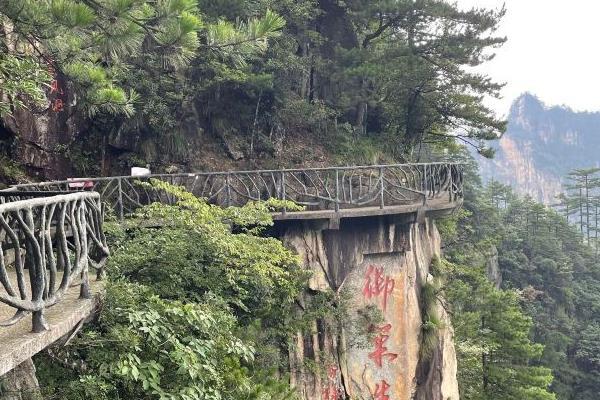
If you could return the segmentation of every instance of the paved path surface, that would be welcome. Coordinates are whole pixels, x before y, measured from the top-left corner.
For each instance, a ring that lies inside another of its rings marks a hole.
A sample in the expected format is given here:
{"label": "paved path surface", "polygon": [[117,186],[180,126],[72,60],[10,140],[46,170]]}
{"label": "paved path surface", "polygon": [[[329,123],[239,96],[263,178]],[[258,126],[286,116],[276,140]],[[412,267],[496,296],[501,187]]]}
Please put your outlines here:
{"label": "paved path surface", "polygon": [[339,212],[332,210],[317,210],[289,212],[284,214],[280,213],[273,213],[273,220],[310,220],[315,219],[348,218],[371,217],[375,216],[408,214],[417,212],[421,209],[427,214],[448,211],[450,212],[462,205],[462,199],[452,202],[449,201],[447,197],[428,200],[425,205],[420,201],[404,205],[386,206],[382,208],[378,206],[347,208],[340,209]]}
{"label": "paved path surface", "polygon": [[[79,299],[79,285],[71,287],[60,302],[54,306],[46,310],[46,320],[50,328],[48,331],[36,334],[31,333],[32,325],[30,314],[15,325],[8,327],[0,327],[0,377],[14,367],[50,345],[62,337],[69,334],[78,326],[80,321],[84,320],[92,314],[99,304],[100,295],[103,290],[103,283],[96,281],[95,277],[91,277],[90,282],[93,298],[88,300]],[[6,320],[14,315],[15,309],[0,302],[0,320]],[[13,273],[12,282],[16,282]],[[0,292],[4,290],[0,284]]]}

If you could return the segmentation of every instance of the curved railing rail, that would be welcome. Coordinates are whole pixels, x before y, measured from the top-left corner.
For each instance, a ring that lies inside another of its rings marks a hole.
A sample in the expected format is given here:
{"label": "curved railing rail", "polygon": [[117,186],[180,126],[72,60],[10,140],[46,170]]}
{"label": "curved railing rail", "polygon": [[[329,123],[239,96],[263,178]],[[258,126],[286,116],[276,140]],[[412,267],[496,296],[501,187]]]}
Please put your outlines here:
{"label": "curved railing rail", "polygon": [[98,193],[81,192],[59,195],[49,195],[45,192],[43,197],[16,192],[14,196],[5,192],[0,205],[0,302],[14,308],[16,313],[12,318],[0,322],[0,326],[11,326],[32,312],[33,332],[41,332],[48,328],[43,314],[47,308],[57,304],[71,285],[79,285],[81,298],[90,298],[88,272],[89,266],[97,271],[97,278],[101,277],[109,251],[103,231],[103,207]]}
{"label": "curved railing rail", "polygon": [[158,174],[141,177],[126,176],[82,179],[16,185],[12,190],[23,192],[48,191],[65,191],[77,189],[85,189],[99,192],[102,200],[112,207],[119,218],[134,211],[140,206],[154,202],[171,203],[176,200],[166,193],[152,190],[136,183],[153,178],[183,186],[198,197],[206,198],[211,203],[226,206],[241,206],[250,201],[258,201],[273,198],[288,200],[306,206],[307,210],[335,210],[362,207],[385,207],[426,202],[435,199],[444,199],[451,203],[462,198],[463,182],[462,165],[449,163],[428,163],[325,168],[266,170],[205,173]]}
{"label": "curved railing rail", "polygon": [[70,286],[80,285],[80,297],[85,298],[90,296],[88,272],[90,268],[96,269],[98,279],[102,276],[109,249],[102,229],[105,205],[112,207],[120,219],[142,206],[153,202],[172,203],[176,200],[170,194],[137,183],[154,178],[185,187],[188,191],[213,203],[224,206],[241,206],[250,201],[258,201],[273,198],[292,201],[305,206],[307,210],[330,210],[334,213],[350,208],[383,208],[409,204],[425,205],[434,201],[451,204],[463,198],[463,179],[462,166],[458,164],[430,163],[327,168],[295,169],[179,174],[160,174],[141,177],[127,176],[70,180],[17,185],[7,190],[0,191],[0,302],[16,309],[14,316],[5,321],[0,321],[0,326],[13,325],[32,312],[33,332],[47,330],[44,314],[45,309],[58,303]]}

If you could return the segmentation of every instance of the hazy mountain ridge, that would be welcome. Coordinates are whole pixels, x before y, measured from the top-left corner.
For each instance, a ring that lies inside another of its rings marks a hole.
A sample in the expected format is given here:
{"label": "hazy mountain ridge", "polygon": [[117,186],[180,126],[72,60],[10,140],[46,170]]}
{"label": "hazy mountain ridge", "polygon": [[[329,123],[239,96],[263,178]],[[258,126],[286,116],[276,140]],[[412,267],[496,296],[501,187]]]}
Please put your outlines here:
{"label": "hazy mountain ridge", "polygon": [[496,180],[513,186],[518,192],[529,195],[548,204],[554,203],[556,195],[562,191],[561,186],[563,178],[571,169],[600,165],[600,112],[576,112],[564,106],[556,106],[548,107],[533,95],[526,93],[515,100],[509,113],[507,131],[499,141],[493,144],[497,154],[493,160],[487,160],[482,157],[478,157],[482,176],[485,181]]}

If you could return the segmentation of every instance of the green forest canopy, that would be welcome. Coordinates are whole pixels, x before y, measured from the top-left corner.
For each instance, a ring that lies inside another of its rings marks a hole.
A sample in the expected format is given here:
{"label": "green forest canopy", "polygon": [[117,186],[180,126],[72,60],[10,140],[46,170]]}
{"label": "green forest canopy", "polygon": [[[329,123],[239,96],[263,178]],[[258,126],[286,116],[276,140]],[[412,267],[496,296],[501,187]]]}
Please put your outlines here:
{"label": "green forest canopy", "polygon": [[[563,215],[529,198],[520,197],[507,186],[494,182],[482,187],[471,160],[465,181],[467,186],[464,210],[439,226],[447,243],[445,254],[448,263],[445,268],[446,294],[453,308],[453,324],[456,329],[461,399],[539,399],[554,398],[540,392],[552,371],[554,378],[549,390],[560,400],[590,400],[598,397],[600,386],[595,344],[600,342],[598,334],[600,273],[597,250],[586,242],[586,235],[577,224],[572,226]],[[518,393],[534,381],[541,385],[537,388],[529,387],[527,396]],[[543,347],[522,341],[524,334]],[[524,365],[521,357],[527,354],[529,358]]]}
{"label": "green forest canopy", "polygon": [[445,0],[354,0],[342,2],[331,0],[218,0],[143,1],[139,0],[1,0],[0,17],[4,22],[0,43],[0,79],[7,83],[0,110],[5,117],[21,106],[40,112],[54,107],[43,100],[53,74],[78,96],[73,111],[85,120],[80,129],[90,136],[130,135],[176,145],[192,125],[220,138],[233,136],[242,143],[250,158],[277,145],[278,141],[310,135],[334,142],[339,152],[351,152],[364,141],[398,159],[419,159],[423,146],[450,146],[456,138],[484,150],[484,139],[497,138],[506,125],[480,102],[485,96],[498,96],[501,85],[472,69],[493,57],[493,50],[506,40],[494,33],[505,10],[463,9]]}

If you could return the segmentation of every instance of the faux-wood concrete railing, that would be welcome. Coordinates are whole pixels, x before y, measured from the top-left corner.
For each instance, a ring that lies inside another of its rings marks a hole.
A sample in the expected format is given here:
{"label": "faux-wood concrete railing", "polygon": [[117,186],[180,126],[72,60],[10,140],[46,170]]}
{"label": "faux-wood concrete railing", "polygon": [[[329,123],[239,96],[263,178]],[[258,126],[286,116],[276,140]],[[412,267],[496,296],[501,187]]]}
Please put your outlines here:
{"label": "faux-wood concrete railing", "polygon": [[88,270],[91,267],[97,271],[97,277],[101,276],[109,251],[103,231],[103,209],[98,192],[80,192],[58,195],[45,192],[31,195],[25,193],[3,192],[0,207],[0,301],[16,310],[12,318],[0,322],[0,327],[14,325],[32,312],[33,332],[39,333],[48,329],[44,316],[46,309],[60,302],[66,291],[74,284],[80,285],[80,298],[90,298]]}
{"label": "faux-wood concrete railing", "polygon": [[[18,185],[0,193],[0,302],[16,309],[14,316],[0,323],[0,327],[15,324],[29,313],[33,314],[33,332],[40,332],[48,328],[44,318],[44,310],[58,303],[71,285],[80,285],[80,297],[89,298],[88,268],[93,267],[100,277],[109,251],[102,229],[104,204],[112,207],[118,217],[122,218],[139,207],[154,202],[173,203],[176,199],[164,192],[150,189],[137,183],[154,178],[185,187],[188,191],[213,203],[224,206],[241,206],[249,202],[274,198],[291,201],[306,206],[308,213],[325,210],[334,216],[350,209],[375,211],[402,205],[422,206],[430,202],[450,206],[463,199],[463,178],[461,164],[432,163],[323,168],[179,174],[161,174],[142,177],[123,176],[119,177],[91,178]],[[286,217],[284,209],[280,217]]]}
{"label": "faux-wood concrete railing", "polygon": [[151,190],[136,183],[154,178],[185,187],[189,191],[211,203],[226,206],[241,206],[250,201],[258,201],[273,198],[291,201],[306,206],[307,210],[330,210],[335,214],[344,209],[375,207],[382,208],[411,204],[424,204],[435,199],[452,203],[461,200],[463,195],[463,172],[461,164],[443,163],[430,163],[321,168],[174,174],[158,174],[141,177],[126,176],[82,179],[16,185],[12,190],[28,192],[43,191],[68,191],[76,188],[97,191],[103,201],[109,205],[120,219],[143,205],[154,202],[171,203],[176,199],[164,192]]}

